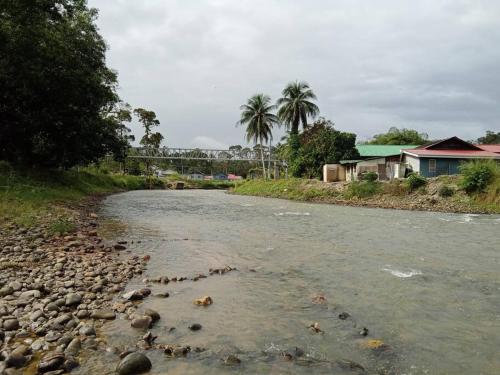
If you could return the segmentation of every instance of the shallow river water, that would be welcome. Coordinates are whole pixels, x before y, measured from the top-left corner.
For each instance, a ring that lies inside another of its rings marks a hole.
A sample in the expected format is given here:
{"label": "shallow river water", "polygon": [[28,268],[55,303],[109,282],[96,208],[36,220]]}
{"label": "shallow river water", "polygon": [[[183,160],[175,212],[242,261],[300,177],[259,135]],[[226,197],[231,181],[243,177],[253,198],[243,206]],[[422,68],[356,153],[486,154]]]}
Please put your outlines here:
{"label": "shallow river water", "polygon": [[[168,299],[148,297],[140,308],[150,307],[158,311],[162,319],[152,329],[159,343],[183,344],[209,349],[202,353],[192,353],[186,358],[170,358],[158,351],[147,352],[153,363],[152,374],[353,374],[359,370],[349,368],[349,360],[362,365],[368,374],[500,374],[500,216],[431,213],[321,205],[232,195],[219,191],[136,191],[110,196],[104,203],[100,216],[119,219],[129,225],[127,234],[119,238],[135,242],[128,247],[135,253],[152,255],[147,272],[129,285],[127,290],[143,286],[143,277],[176,276],[191,276],[228,265],[239,269],[221,276],[211,276],[205,279],[151,286],[153,293],[170,292]],[[121,347],[134,345],[142,335],[125,320],[117,319],[103,328],[109,345]],[[101,353],[85,362],[77,373],[111,374],[118,361],[116,355]],[[279,353],[294,347],[302,348],[306,354],[297,361],[285,361]],[[237,354],[243,363],[236,367],[224,365],[221,359],[228,354]],[[192,300],[206,295],[212,296],[214,304],[208,307],[195,306]],[[365,347],[370,339],[382,340],[386,345],[376,350]],[[327,304],[314,304],[311,299],[319,294],[326,296]],[[324,334],[313,332],[307,327],[317,321]],[[204,328],[193,333],[186,327],[199,322]],[[366,338],[358,334],[364,326],[370,331]],[[338,315],[346,311],[351,316],[342,321]]]}

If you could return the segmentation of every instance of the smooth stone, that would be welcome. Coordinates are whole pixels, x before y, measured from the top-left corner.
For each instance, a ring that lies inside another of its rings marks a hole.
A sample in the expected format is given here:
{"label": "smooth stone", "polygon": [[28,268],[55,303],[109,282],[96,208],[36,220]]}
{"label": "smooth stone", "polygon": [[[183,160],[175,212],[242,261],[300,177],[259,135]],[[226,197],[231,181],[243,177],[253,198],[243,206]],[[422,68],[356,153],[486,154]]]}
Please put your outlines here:
{"label": "smooth stone", "polygon": [[149,316],[144,316],[133,319],[131,322],[131,326],[134,328],[142,329],[146,329],[151,327],[153,321],[151,317]]}
{"label": "smooth stone", "polygon": [[141,353],[135,352],[129,354],[125,357],[122,360],[118,365],[116,370],[119,375],[132,375],[141,374],[149,371],[152,366],[151,362],[148,357]]}
{"label": "smooth stone", "polygon": [[16,319],[8,319],[4,321],[3,326],[4,330],[9,331],[11,331],[19,329],[19,321]]}
{"label": "smooth stone", "polygon": [[96,310],[91,314],[91,318],[93,319],[97,319],[112,320],[116,318],[116,314],[114,311],[110,310]]}
{"label": "smooth stone", "polygon": [[70,293],[66,295],[65,301],[65,305],[68,306],[72,306],[80,304],[82,297],[80,294],[74,293]]}
{"label": "smooth stone", "polygon": [[188,327],[191,331],[197,331],[201,329],[202,329],[202,325],[198,323],[196,323],[192,324],[192,325]]}
{"label": "smooth stone", "polygon": [[139,291],[137,290],[133,290],[122,295],[122,298],[128,300],[132,301],[136,300],[140,300],[144,299],[144,295]]}
{"label": "smooth stone", "polygon": [[160,316],[158,312],[152,309],[148,309],[150,308],[144,310],[144,315],[147,316],[151,317],[152,321],[155,322],[159,320],[160,320]]}
{"label": "smooth stone", "polygon": [[81,348],[81,340],[78,338],[74,338],[68,345],[65,350],[65,352],[66,354],[76,356],[79,352]]}
{"label": "smooth stone", "polygon": [[95,328],[93,326],[86,324],[84,324],[79,330],[80,335],[87,336],[95,336],[96,334]]}
{"label": "smooth stone", "polygon": [[53,352],[54,353],[49,353],[42,358],[39,363],[38,368],[39,373],[46,373],[50,371],[58,370],[63,364],[65,360],[64,354],[63,353]]}

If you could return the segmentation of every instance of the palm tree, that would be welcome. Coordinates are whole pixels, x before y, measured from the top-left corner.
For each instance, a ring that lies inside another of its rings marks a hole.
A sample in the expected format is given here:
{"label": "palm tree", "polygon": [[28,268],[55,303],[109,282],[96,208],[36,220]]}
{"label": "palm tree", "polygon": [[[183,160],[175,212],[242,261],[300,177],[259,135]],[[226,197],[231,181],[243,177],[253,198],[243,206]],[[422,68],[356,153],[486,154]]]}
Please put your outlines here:
{"label": "palm tree", "polygon": [[315,118],[319,113],[319,107],[311,101],[316,100],[316,96],[309,86],[307,82],[300,81],[302,82],[295,81],[288,84],[282,92],[283,97],[277,100],[277,104],[279,108],[277,115],[281,122],[285,124],[290,130],[290,135],[298,135],[300,122],[304,129],[307,125],[307,118],[310,117]]}
{"label": "palm tree", "polygon": [[255,144],[260,143],[261,154],[263,173],[263,177],[266,177],[265,165],[263,151],[263,141],[269,141],[272,137],[272,126],[279,124],[277,116],[271,112],[276,109],[276,105],[270,104],[272,99],[268,96],[263,94],[257,94],[248,99],[247,104],[241,105],[241,118],[238,124],[241,125],[246,125],[246,137],[247,141],[253,140]]}

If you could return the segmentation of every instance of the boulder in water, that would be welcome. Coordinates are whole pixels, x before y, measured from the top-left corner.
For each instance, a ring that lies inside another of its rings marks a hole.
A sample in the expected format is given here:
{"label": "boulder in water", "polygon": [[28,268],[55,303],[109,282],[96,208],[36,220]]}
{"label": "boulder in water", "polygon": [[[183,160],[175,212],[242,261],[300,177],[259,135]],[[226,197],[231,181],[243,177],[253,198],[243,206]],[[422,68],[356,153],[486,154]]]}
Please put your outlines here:
{"label": "boulder in water", "polygon": [[124,357],[117,367],[116,372],[120,375],[132,375],[141,374],[149,371],[152,366],[151,362],[148,357],[141,353],[137,352],[133,352]]}

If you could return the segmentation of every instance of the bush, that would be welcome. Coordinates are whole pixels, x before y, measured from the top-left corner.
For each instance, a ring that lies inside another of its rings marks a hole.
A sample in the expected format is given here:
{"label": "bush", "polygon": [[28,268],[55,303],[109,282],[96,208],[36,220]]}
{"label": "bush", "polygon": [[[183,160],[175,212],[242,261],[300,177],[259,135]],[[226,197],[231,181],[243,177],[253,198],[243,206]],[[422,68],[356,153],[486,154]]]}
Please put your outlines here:
{"label": "bush", "polygon": [[407,183],[410,190],[411,191],[413,191],[427,184],[427,180],[423,177],[415,173],[410,173],[407,178]]}
{"label": "bush", "polygon": [[376,194],[380,191],[380,187],[379,183],[372,181],[354,181],[349,184],[344,196],[349,199],[356,197],[359,198],[365,198],[370,197]]}
{"label": "bush", "polygon": [[63,234],[73,232],[77,229],[74,223],[67,219],[58,219],[50,225],[49,230],[52,234],[59,233],[59,234]]}
{"label": "bush", "polygon": [[499,167],[495,161],[489,160],[477,160],[460,165],[460,171],[463,176],[461,186],[467,193],[484,192],[485,188],[492,182],[495,176],[500,174]]}
{"label": "bush", "polygon": [[360,179],[363,181],[368,181],[373,182],[377,180],[378,180],[378,174],[375,172],[369,171],[371,172],[365,172],[361,174]]}
{"label": "bush", "polygon": [[447,185],[443,185],[439,188],[438,193],[438,195],[441,197],[450,197],[454,195],[455,191],[453,188]]}

